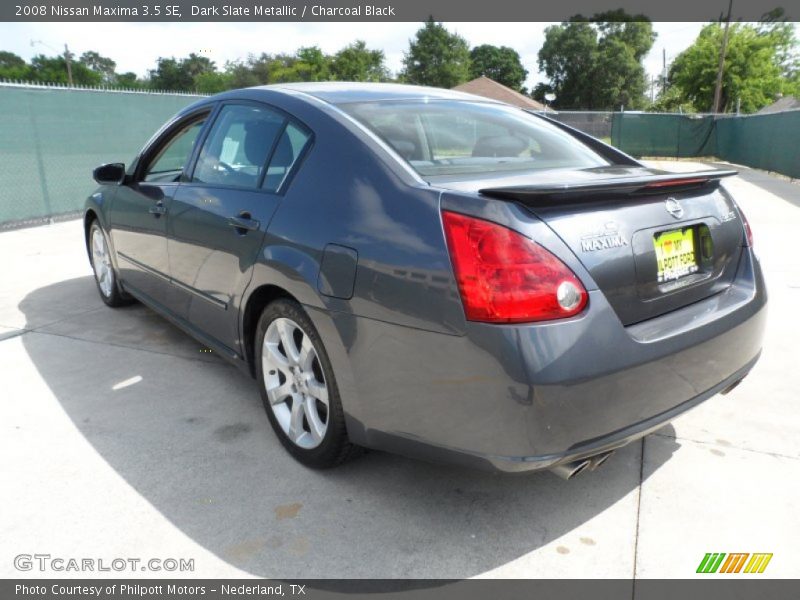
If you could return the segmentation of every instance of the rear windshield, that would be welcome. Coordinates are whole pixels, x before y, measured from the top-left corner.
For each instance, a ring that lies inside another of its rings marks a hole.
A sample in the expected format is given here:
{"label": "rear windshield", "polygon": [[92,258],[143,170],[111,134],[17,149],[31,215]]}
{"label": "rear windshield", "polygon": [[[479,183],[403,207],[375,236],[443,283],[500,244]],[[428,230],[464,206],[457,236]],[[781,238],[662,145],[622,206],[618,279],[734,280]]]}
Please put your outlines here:
{"label": "rear windshield", "polygon": [[341,108],[384,140],[422,176],[493,173],[560,168],[589,168],[609,165],[608,161],[562,130],[520,109],[496,104],[465,101],[435,100],[385,101],[342,104]]}

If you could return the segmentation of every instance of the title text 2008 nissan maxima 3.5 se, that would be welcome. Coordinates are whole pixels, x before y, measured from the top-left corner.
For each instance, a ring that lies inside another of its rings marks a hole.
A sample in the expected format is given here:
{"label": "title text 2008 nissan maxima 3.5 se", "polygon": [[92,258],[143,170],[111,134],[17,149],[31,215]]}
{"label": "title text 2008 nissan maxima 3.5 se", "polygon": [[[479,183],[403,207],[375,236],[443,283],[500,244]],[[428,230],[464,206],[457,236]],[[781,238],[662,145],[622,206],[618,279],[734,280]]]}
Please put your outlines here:
{"label": "title text 2008 nissan maxima 3.5 se", "polygon": [[302,463],[319,468],[338,464],[363,447],[512,471],[548,468],[565,477],[602,463],[611,451],[645,435],[713,395],[731,389],[750,371],[760,354],[767,296],[747,221],[719,180],[733,172],[707,171],[679,175],[651,169],[598,140],[537,115],[474,96],[438,89],[385,84],[321,83],[271,86],[233,91],[200,100],[180,112],[157,133],[128,167],[110,163],[94,170],[100,186],[85,204],[86,242],[100,294],[108,306],[139,300],[256,378],[271,425],[285,448]]}

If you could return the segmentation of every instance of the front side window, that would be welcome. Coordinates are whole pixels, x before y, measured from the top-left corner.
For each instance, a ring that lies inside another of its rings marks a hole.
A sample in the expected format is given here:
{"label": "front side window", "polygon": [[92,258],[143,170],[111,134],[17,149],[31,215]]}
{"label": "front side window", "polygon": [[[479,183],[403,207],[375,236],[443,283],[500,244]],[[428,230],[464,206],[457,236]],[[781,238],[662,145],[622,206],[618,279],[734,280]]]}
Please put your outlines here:
{"label": "front side window", "polygon": [[249,105],[225,105],[221,110],[203,146],[192,177],[192,182],[250,188],[258,187],[265,169],[267,161],[278,137],[284,129],[285,117],[265,107]]}
{"label": "front side window", "polygon": [[150,161],[145,170],[144,181],[151,182],[174,182],[178,181],[191,154],[198,136],[205,122],[205,117],[184,125],[164,144]]}
{"label": "front side window", "polygon": [[464,101],[433,100],[352,103],[339,106],[382,138],[422,176],[490,174],[496,172],[526,171],[559,168],[588,168],[609,165],[608,161],[565,132],[519,109],[497,104]]}

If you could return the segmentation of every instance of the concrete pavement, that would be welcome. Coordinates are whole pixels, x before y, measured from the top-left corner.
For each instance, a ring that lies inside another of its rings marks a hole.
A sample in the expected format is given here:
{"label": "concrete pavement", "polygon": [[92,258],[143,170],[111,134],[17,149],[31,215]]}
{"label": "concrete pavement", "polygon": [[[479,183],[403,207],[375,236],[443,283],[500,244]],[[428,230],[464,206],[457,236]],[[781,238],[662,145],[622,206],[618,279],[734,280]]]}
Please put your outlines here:
{"label": "concrete pavement", "polygon": [[[640,443],[623,448],[599,470],[565,482],[548,473],[506,476],[422,463],[374,451],[333,472],[313,472],[298,465],[281,448],[267,422],[254,382],[140,305],[114,310],[101,304],[91,278],[78,221],[1,234],[0,349],[4,391],[0,393],[0,577],[43,576],[38,572],[19,573],[12,561],[20,553],[110,560],[117,557],[194,559],[194,571],[168,575],[188,577],[405,577],[436,578],[493,577],[692,577],[705,552],[771,552],[775,554],[763,577],[800,576],[800,414],[797,340],[800,336],[800,254],[794,249],[800,225],[800,186],[779,187],[784,198],[748,181],[747,173],[726,183],[750,219],[769,282],[770,316],[763,358],[749,378],[729,395],[716,397]],[[122,571],[97,575],[154,577],[164,573]],[[687,170],[697,165],[670,161],[665,168]],[[48,572],[49,577],[93,575]]]}

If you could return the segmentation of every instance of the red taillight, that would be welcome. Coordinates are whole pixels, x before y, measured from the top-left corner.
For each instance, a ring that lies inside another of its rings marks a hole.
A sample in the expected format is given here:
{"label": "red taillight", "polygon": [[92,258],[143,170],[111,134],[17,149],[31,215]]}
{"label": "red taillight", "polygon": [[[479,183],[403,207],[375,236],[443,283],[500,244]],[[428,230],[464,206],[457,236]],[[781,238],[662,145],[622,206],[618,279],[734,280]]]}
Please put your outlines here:
{"label": "red taillight", "polygon": [[443,223],[449,250],[467,319],[475,321],[513,323],[557,319],[576,315],[587,305],[588,295],[582,284],[570,269],[555,256],[523,235],[498,224],[453,212],[443,211]]}

